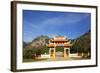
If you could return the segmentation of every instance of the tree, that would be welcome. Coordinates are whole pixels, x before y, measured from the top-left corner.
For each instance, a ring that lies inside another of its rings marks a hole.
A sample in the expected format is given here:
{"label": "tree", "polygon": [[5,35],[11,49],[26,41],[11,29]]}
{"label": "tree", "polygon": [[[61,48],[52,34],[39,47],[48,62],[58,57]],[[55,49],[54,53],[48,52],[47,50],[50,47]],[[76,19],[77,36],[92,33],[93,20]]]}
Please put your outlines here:
{"label": "tree", "polygon": [[24,59],[31,59],[32,57],[32,50],[28,49],[30,50],[24,50],[24,56],[23,54]]}

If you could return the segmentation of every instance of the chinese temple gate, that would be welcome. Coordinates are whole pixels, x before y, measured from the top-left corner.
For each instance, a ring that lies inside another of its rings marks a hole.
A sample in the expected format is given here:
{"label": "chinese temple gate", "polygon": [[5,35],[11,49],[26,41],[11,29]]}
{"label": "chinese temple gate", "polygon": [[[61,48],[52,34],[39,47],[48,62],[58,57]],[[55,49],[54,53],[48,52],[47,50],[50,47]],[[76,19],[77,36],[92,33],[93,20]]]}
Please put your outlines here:
{"label": "chinese temple gate", "polygon": [[64,51],[63,52],[63,57],[66,58],[69,56],[70,52],[70,48],[72,45],[68,39],[67,39],[63,36],[58,36],[54,37],[54,38],[50,40],[48,45],[49,49],[50,58],[54,58],[55,60],[56,56],[56,47],[61,46],[62,46]]}

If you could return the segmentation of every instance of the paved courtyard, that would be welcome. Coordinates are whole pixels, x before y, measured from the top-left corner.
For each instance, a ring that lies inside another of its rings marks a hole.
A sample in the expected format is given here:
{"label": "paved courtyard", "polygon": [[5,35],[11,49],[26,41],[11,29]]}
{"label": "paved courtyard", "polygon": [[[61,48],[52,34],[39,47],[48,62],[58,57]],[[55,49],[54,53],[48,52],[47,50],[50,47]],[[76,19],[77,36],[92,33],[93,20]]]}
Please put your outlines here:
{"label": "paved courtyard", "polygon": [[[64,58],[63,56],[63,52],[56,52],[56,58],[54,59],[55,58],[50,58],[48,57],[44,58],[40,57],[36,59],[24,59],[24,62],[37,62],[42,61],[46,62],[51,61],[63,61],[76,60],[81,60],[86,59],[84,58],[81,58],[83,57],[76,55],[78,54],[70,54],[68,57]],[[87,59],[88,59],[90,58],[86,58]]]}
{"label": "paved courtyard", "polygon": [[78,60],[83,59],[79,56],[76,56],[76,54],[69,56],[66,58],[63,57],[63,53],[61,52],[56,52],[56,58],[55,59],[51,58],[49,58],[45,61],[57,61],[70,60]]}

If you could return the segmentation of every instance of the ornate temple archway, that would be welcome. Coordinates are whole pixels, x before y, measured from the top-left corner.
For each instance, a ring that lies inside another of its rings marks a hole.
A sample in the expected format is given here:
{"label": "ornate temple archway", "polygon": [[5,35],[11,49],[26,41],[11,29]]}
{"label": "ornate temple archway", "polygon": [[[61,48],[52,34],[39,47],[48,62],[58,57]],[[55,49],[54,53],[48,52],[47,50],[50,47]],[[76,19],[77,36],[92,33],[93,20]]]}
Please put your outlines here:
{"label": "ornate temple archway", "polygon": [[69,56],[70,52],[70,48],[72,45],[70,41],[70,40],[67,39],[63,36],[58,36],[54,37],[52,40],[51,38],[48,45],[46,45],[50,48],[49,49],[50,58],[54,58],[55,60],[56,56],[56,47],[58,46],[62,46],[63,48],[63,57],[66,58]]}

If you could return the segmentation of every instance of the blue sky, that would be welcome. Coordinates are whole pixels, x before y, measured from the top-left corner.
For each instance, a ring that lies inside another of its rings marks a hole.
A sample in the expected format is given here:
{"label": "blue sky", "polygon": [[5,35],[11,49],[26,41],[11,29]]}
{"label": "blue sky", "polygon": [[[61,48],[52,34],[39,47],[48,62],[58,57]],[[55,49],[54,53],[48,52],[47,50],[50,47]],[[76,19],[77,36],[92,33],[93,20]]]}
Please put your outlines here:
{"label": "blue sky", "polygon": [[52,37],[60,35],[67,37],[69,39],[73,39],[77,38],[87,32],[88,32],[89,28],[90,30],[91,24],[91,15],[90,13],[86,13],[72,12],[63,12],[47,11],[39,11],[27,10],[23,10],[23,37],[25,42],[30,42],[35,38],[42,35],[48,35],[46,36]]}

